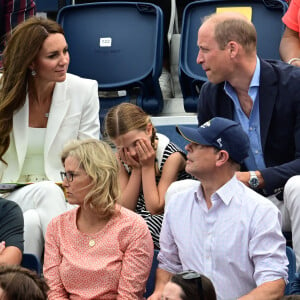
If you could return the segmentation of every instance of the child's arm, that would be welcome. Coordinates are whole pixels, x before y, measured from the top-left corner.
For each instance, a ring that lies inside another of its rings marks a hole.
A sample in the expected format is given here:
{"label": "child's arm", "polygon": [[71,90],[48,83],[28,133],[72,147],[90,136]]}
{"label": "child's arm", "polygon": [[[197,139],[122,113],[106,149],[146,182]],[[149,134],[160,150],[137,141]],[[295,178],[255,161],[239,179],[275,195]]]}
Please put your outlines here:
{"label": "child's arm", "polygon": [[[140,190],[141,182],[141,168],[139,163],[134,160],[126,150],[123,148],[118,151],[117,157],[120,167],[119,176],[121,191],[121,198],[119,202],[121,205],[131,210],[135,211]],[[126,164],[131,168],[131,173],[130,176],[122,163],[122,160]]]}
{"label": "child's arm", "polygon": [[165,201],[165,194],[168,188],[172,182],[176,181],[179,171],[183,170],[185,166],[185,160],[181,153],[177,152],[170,155],[167,159],[164,165],[159,183],[156,186],[155,171],[155,152],[151,145],[149,141],[145,140],[140,140],[137,144],[137,152],[139,156],[139,160],[142,167],[142,184],[145,202],[147,210],[152,214],[162,213],[164,209]]}

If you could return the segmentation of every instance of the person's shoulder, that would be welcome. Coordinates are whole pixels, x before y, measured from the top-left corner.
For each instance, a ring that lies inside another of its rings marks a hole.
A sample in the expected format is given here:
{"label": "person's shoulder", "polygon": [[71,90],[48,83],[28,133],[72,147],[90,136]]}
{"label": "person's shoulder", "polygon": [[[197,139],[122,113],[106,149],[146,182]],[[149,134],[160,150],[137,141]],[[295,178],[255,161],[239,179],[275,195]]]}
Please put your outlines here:
{"label": "person's shoulder", "polygon": [[144,220],[140,215],[135,212],[128,209],[122,206],[118,206],[116,209],[116,211],[118,218],[122,220],[122,222],[130,224],[139,223],[137,224],[141,223],[144,224]]}
{"label": "person's shoulder", "polygon": [[8,200],[4,198],[0,197],[0,211],[3,213],[11,210],[20,211],[21,211],[21,209],[19,205],[15,202],[10,200]]}
{"label": "person's shoulder", "polygon": [[188,201],[194,201],[195,197],[195,192],[196,194],[200,186],[200,182],[198,180],[190,179],[186,179],[184,180],[176,181],[171,184],[168,189],[165,196],[165,208],[168,208],[168,210],[175,210],[173,209],[179,210],[184,209],[184,208],[188,203]]}
{"label": "person's shoulder", "polygon": [[300,76],[300,68],[289,64],[285,62],[278,60],[271,60],[269,59],[265,60],[261,59],[261,62],[263,70],[270,68],[277,73],[281,74],[282,72],[284,75],[283,79],[287,77],[289,78],[293,76],[298,80],[300,81],[299,74]]}
{"label": "person's shoulder", "polygon": [[77,207],[72,209],[71,209],[60,214],[52,219],[51,222],[54,226],[63,226],[63,227],[72,222],[73,219],[76,218],[76,213],[78,209]]}
{"label": "person's shoulder", "polygon": [[277,209],[275,205],[267,198],[257,192],[246,186],[242,183],[238,181],[238,183],[240,186],[240,199],[242,199],[245,206],[247,206],[247,210],[249,211],[264,210],[272,210],[277,211]]}
{"label": "person's shoulder", "polygon": [[67,73],[65,83],[69,86],[79,87],[79,89],[82,85],[83,84],[90,86],[96,84],[98,85],[97,81],[92,79],[85,78],[75,75],[76,74]]}

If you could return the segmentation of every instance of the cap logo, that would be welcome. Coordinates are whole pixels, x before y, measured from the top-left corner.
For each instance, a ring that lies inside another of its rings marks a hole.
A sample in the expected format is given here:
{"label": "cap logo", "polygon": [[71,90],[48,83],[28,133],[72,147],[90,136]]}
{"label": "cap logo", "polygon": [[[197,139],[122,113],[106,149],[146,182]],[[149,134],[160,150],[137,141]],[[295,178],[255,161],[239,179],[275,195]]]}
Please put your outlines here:
{"label": "cap logo", "polygon": [[220,149],[221,148],[223,147],[222,140],[223,139],[219,138],[216,140],[219,145]]}
{"label": "cap logo", "polygon": [[203,128],[210,127],[211,123],[211,121],[207,121],[207,122],[201,125],[200,127]]}

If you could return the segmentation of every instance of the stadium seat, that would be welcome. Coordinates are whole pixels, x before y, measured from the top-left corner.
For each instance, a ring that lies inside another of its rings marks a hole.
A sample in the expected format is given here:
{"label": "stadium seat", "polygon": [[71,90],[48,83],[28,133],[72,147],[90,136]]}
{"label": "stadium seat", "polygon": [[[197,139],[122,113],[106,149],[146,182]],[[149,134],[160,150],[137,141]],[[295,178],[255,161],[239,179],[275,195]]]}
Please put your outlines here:
{"label": "stadium seat", "polygon": [[27,253],[23,253],[23,256],[21,264],[22,267],[29,269],[36,272],[39,276],[40,274],[41,276],[42,268],[41,264],[38,258],[33,254]]}
{"label": "stadium seat", "polygon": [[[141,107],[149,114],[157,114],[161,112],[163,107],[162,95],[158,80],[162,70],[163,46],[163,17],[161,9],[155,5],[146,3],[130,2],[97,2],[99,3],[81,4],[64,7],[59,11],[57,21],[62,25],[69,46],[70,60],[69,72],[80,76],[97,80],[99,85],[100,97],[100,120],[102,120],[108,109],[113,106],[125,101],[134,103]],[[110,92],[118,93],[112,97]],[[104,90],[107,94],[101,97]]]}
{"label": "stadium seat", "polygon": [[179,63],[179,78],[184,101],[184,108],[186,112],[196,112],[199,93],[202,85],[207,79],[206,75],[201,66],[196,63],[198,51],[197,42],[199,28],[203,17],[216,12],[216,9],[225,9],[242,11],[242,8],[248,14],[256,28],[257,32],[257,50],[260,57],[266,59],[279,59],[279,46],[284,27],[281,18],[287,10],[287,3],[280,0],[213,0],[203,0],[193,2],[186,6],[183,15]]}
{"label": "stadium seat", "polygon": [[286,248],[286,252],[288,259],[289,263],[288,268],[288,278],[289,282],[286,286],[285,291],[285,295],[290,295],[293,282],[294,282],[296,270],[296,257],[294,251],[291,247],[287,246]]}
{"label": "stadium seat", "polygon": [[72,4],[72,1],[70,0],[63,0],[65,1],[59,0],[55,1],[51,0],[35,0],[37,11],[38,12],[56,12],[63,6]]}
{"label": "stadium seat", "polygon": [[155,249],[154,252],[152,265],[149,277],[148,278],[146,287],[146,291],[144,295],[145,298],[147,298],[153,293],[155,285],[155,282],[156,270],[158,266],[158,263],[157,256],[159,252],[159,250]]}
{"label": "stadium seat", "polygon": [[197,127],[197,120],[196,116],[169,116],[171,117],[164,116],[166,117],[163,116],[159,117],[152,117],[151,120],[157,131],[159,133],[166,135],[169,139],[183,150],[185,150],[185,145],[188,144],[188,141],[184,139],[181,135],[177,133],[176,129],[176,125],[182,125],[192,127]]}

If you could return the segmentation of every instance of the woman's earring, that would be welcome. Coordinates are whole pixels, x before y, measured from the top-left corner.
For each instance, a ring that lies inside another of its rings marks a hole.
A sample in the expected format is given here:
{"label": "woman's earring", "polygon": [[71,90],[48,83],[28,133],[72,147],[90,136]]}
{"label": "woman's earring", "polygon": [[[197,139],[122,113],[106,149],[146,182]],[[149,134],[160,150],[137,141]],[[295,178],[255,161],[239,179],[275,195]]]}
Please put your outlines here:
{"label": "woman's earring", "polygon": [[35,74],[37,74],[35,70],[33,70],[32,69],[31,74],[33,77],[37,75]]}

